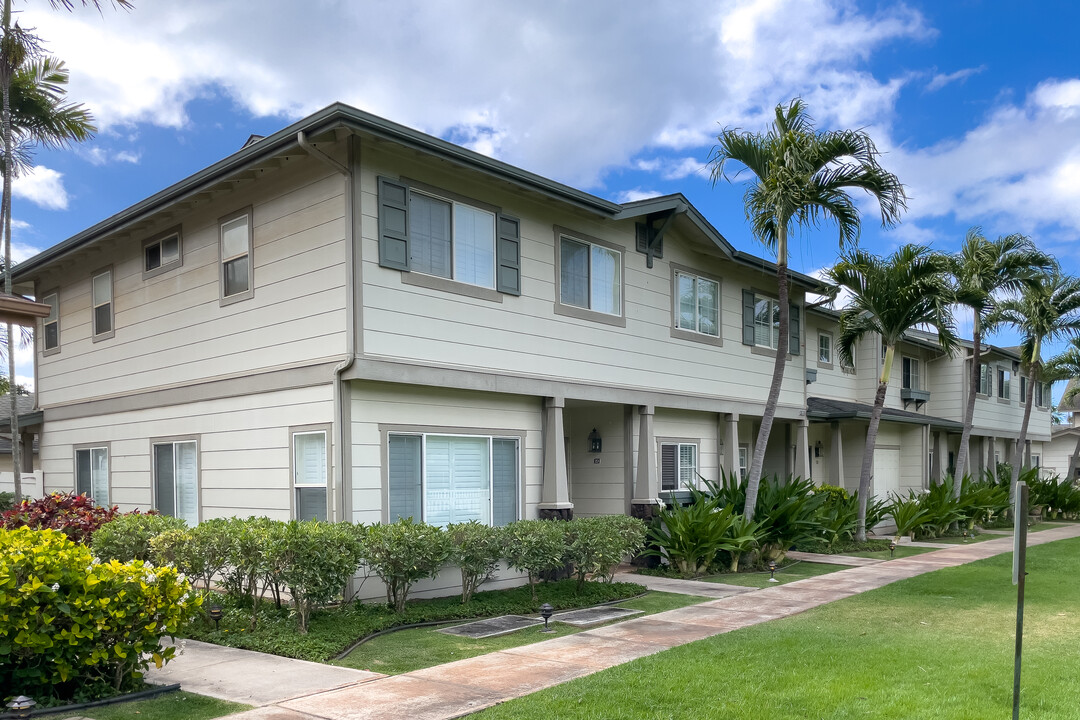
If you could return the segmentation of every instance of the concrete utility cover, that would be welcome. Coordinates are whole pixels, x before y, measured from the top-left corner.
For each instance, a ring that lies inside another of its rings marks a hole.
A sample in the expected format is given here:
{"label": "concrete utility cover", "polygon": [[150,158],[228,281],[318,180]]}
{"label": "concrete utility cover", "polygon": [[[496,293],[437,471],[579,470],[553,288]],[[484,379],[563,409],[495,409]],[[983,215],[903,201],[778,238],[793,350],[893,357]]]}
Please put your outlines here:
{"label": "concrete utility cover", "polygon": [[643,613],[642,610],[612,607],[596,607],[555,614],[551,619],[580,627],[587,626],[624,618]]}
{"label": "concrete utility cover", "polygon": [[525,628],[542,624],[542,619],[513,615],[499,617],[465,624],[442,629],[438,632],[474,639],[481,639],[503,635]]}

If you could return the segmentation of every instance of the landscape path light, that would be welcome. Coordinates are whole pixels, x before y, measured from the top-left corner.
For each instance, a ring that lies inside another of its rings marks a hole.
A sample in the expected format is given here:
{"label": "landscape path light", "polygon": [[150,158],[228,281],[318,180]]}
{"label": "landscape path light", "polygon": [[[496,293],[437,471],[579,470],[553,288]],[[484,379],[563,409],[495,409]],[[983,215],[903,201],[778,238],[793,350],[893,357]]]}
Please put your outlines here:
{"label": "landscape path light", "polygon": [[209,618],[215,622],[215,631],[219,630],[219,625],[220,621],[223,617],[223,609],[221,605],[217,604],[214,604],[209,607],[208,612]]}
{"label": "landscape path light", "polygon": [[540,614],[544,621],[544,628],[539,632],[546,633],[553,633],[555,630],[550,629],[549,622],[554,610],[553,606],[548,603],[544,603],[540,608]]}
{"label": "landscape path light", "polygon": [[897,546],[897,542],[894,538],[889,545],[891,559],[895,559],[895,551]]}
{"label": "landscape path light", "polygon": [[768,566],[770,574],[769,582],[776,583],[780,582],[775,578],[775,573],[777,568],[777,564],[775,560],[770,560]]}
{"label": "landscape path light", "polygon": [[6,717],[22,719],[30,718],[33,709],[37,704],[35,700],[25,696],[21,695],[16,697],[6,704],[8,711]]}

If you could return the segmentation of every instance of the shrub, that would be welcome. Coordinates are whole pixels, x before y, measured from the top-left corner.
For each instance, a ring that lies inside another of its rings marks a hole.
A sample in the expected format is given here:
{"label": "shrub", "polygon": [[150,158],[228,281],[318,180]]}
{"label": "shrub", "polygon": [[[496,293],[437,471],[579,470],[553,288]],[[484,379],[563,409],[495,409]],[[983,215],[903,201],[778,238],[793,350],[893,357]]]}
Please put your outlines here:
{"label": "shrub", "polygon": [[451,561],[460,568],[462,583],[462,604],[469,603],[476,589],[493,574],[501,557],[502,545],[499,530],[474,520],[466,523],[449,524],[446,530],[451,549]]}
{"label": "shrub", "polygon": [[504,551],[503,555],[511,567],[527,573],[533,599],[536,600],[536,580],[544,573],[559,569],[564,565],[567,549],[565,533],[566,529],[563,521],[547,520],[519,520],[506,525],[502,531]]}
{"label": "shrub", "polygon": [[889,514],[893,517],[896,528],[896,538],[906,535],[911,536],[924,524],[927,514],[920,504],[919,499],[912,492],[907,501],[896,495],[888,504]]}
{"label": "shrub", "polygon": [[572,520],[567,525],[567,558],[574,565],[578,580],[578,589],[584,587],[586,575],[600,576],[610,583],[613,578],[614,570],[625,556],[635,554],[641,550],[645,537],[645,525],[641,520],[626,516],[599,516]]}
{"label": "shrub", "polygon": [[281,582],[288,588],[293,601],[301,633],[307,633],[310,614],[315,607],[329,603],[338,598],[349,579],[355,573],[360,561],[360,541],[350,525],[313,521],[293,521],[283,525],[278,556],[280,563],[278,570]]}
{"label": "shrub", "polygon": [[15,504],[14,501],[14,493],[8,492],[0,492],[0,513],[3,513],[13,508]]}
{"label": "shrub", "polygon": [[759,548],[764,535],[760,523],[749,520],[740,513],[736,512],[725,537],[725,547],[723,552],[729,556],[728,567],[729,572],[738,572],[740,560],[743,555]]}
{"label": "shrub", "polygon": [[686,578],[705,574],[715,564],[719,551],[731,549],[727,540],[729,530],[734,522],[736,515],[732,506],[718,507],[718,500],[698,493],[689,505],[685,506],[678,503],[663,509],[658,516],[659,521],[649,529],[649,539],[654,545],[645,554],[664,557]]}
{"label": "shrub", "polygon": [[950,476],[946,476],[941,483],[931,485],[927,491],[919,496],[911,495],[912,499],[917,499],[919,506],[925,513],[921,526],[914,531],[921,536],[933,538],[946,534],[951,526],[966,519],[966,513],[961,500],[954,497],[954,479]]}
{"label": "shrub", "polygon": [[154,567],[139,560],[125,564],[114,560],[98,564],[87,547],[72,542],[61,532],[51,530],[37,531],[26,528],[0,531],[0,653],[6,658],[0,665],[0,687],[39,698],[70,699],[92,697],[133,687],[151,661],[159,667],[171,659],[175,650],[160,643],[163,635],[171,636],[195,613],[200,600],[189,595],[189,584],[174,568]]}
{"label": "shrub", "polygon": [[404,518],[390,524],[371,525],[368,529],[360,552],[362,562],[386,584],[387,600],[399,614],[404,611],[409,590],[416,581],[434,577],[450,557],[450,545],[446,533],[439,527],[413,522],[411,518]]}
{"label": "shrub", "polygon": [[97,506],[86,496],[69,493],[53,493],[42,498],[34,500],[25,500],[17,507],[3,513],[1,526],[8,529],[27,527],[34,529],[52,529],[61,531],[73,541],[88,544],[96,530],[119,515],[117,507],[105,508]]}
{"label": "shrub", "polygon": [[114,559],[124,563],[135,559],[146,561],[152,559],[151,539],[168,530],[181,530],[187,528],[183,519],[155,514],[133,514],[121,515],[101,527],[93,535],[90,546],[95,555],[102,559]]}
{"label": "shrub", "polygon": [[231,551],[231,539],[229,533],[229,521],[222,519],[213,519],[204,521],[193,528],[178,528],[166,530],[150,540],[154,561],[160,564],[171,564],[196,582],[196,588],[201,584],[204,591],[209,591],[212,578],[225,568]]}
{"label": "shrub", "polygon": [[777,476],[762,478],[753,519],[760,523],[763,536],[763,551],[766,558],[780,561],[788,549],[794,545],[812,541],[821,536],[822,524],[819,518],[819,513],[828,495],[815,493],[812,481],[791,477],[785,482]]}

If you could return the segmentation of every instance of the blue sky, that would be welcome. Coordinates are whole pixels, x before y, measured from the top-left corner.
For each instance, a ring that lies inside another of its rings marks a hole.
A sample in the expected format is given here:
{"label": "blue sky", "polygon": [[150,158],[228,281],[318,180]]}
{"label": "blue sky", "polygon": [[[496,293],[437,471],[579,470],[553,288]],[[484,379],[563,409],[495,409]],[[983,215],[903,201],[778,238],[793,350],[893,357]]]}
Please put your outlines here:
{"label": "blue sky", "polygon": [[[268,134],[325,105],[339,100],[614,200],[682,191],[736,247],[761,254],[743,218],[741,184],[712,184],[702,170],[720,126],[761,130],[776,104],[801,95],[822,128],[865,127],[884,152],[883,163],[908,186],[911,206],[900,227],[882,232],[872,204],[864,206],[863,245],[882,254],[905,242],[924,242],[946,252],[956,249],[968,227],[981,224],[988,235],[1023,231],[1075,274],[1080,262],[1080,55],[1073,35],[1080,13],[1074,3],[956,2],[871,3],[818,0],[653,3],[636,0],[493,3],[483,0],[430,3],[417,0],[288,2],[223,0],[136,0],[136,10],[60,13],[40,0],[16,4],[23,27],[33,27],[71,70],[70,99],[86,103],[101,128],[95,140],[67,151],[37,153],[34,173],[16,182],[13,212],[17,260],[55,243],[238,150],[251,133]],[[792,267],[812,273],[836,259],[836,229],[827,227],[801,234],[792,252]],[[19,376],[30,375],[29,352],[22,352]]]}

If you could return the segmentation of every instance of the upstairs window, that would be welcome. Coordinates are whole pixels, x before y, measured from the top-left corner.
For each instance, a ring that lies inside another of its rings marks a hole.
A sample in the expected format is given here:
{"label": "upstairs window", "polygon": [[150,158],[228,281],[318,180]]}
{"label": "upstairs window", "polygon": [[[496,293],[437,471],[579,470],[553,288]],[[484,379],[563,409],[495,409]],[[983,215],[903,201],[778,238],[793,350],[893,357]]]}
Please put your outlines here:
{"label": "upstairs window", "polygon": [[774,349],[778,348],[780,332],[780,314],[778,301],[772,298],[755,296],[754,315],[755,345]]}
{"label": "upstairs window", "polygon": [[713,280],[680,272],[676,272],[678,300],[678,328],[715,337],[719,336],[719,283]]}
{"label": "upstairs window", "polygon": [[252,243],[251,210],[246,209],[221,219],[219,224],[220,240],[220,256],[221,268],[220,285],[221,303],[225,304],[253,297],[252,270]]}
{"label": "upstairs window", "polygon": [[998,397],[1002,399],[1010,399],[1010,387],[1011,371],[1003,369],[998,369]]}
{"label": "upstairs window", "polygon": [[143,248],[144,257],[143,272],[144,279],[158,275],[180,265],[182,260],[181,239],[180,230],[177,228],[158,235],[146,242]]}
{"label": "upstairs window", "polygon": [[902,388],[916,391],[921,389],[920,380],[920,364],[918,359],[906,357],[902,358]]}
{"label": "upstairs window", "polygon": [[622,253],[616,250],[563,235],[560,239],[560,303],[619,317],[622,313],[621,297],[622,287]]}
{"label": "upstairs window", "polygon": [[410,264],[413,271],[433,275],[493,289],[495,285],[495,235],[496,217],[494,213],[469,206],[463,203],[443,199],[413,191],[409,197]]}
{"label": "upstairs window", "polygon": [[988,364],[981,364],[980,372],[978,393],[988,397],[992,394],[992,384],[993,372],[991,366]]}
{"label": "upstairs window", "polygon": [[1026,402],[1027,392],[1027,377],[1022,375],[1019,378],[1019,398],[1021,403]]}
{"label": "upstairs window", "polygon": [[58,293],[51,293],[46,295],[42,298],[42,302],[50,307],[50,312],[48,316],[43,319],[42,338],[42,346],[45,354],[50,354],[59,350],[59,318],[58,297]]}
{"label": "upstairs window", "polygon": [[660,469],[661,491],[676,491],[686,488],[697,487],[697,470],[698,466],[697,455],[698,448],[696,444],[688,443],[661,443]]}
{"label": "upstairs window", "polygon": [[113,322],[113,289],[111,268],[94,275],[92,279],[92,313],[93,337],[94,341],[112,337],[114,333]]}
{"label": "upstairs window", "polygon": [[818,353],[818,361],[827,364],[832,364],[833,351],[832,350],[832,337],[824,332],[818,335],[819,344]]}

